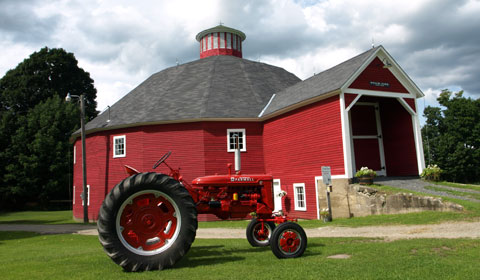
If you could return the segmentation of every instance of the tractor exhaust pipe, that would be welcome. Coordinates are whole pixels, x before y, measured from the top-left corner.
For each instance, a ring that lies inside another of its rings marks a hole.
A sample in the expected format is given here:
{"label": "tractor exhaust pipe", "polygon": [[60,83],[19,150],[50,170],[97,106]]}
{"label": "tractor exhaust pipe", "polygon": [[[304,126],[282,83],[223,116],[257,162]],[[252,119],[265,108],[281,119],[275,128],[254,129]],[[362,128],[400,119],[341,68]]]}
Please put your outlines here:
{"label": "tractor exhaust pipe", "polygon": [[239,138],[240,138],[238,134],[236,136],[235,142],[236,140],[235,158],[235,172],[238,174],[240,174],[241,168],[241,158]]}

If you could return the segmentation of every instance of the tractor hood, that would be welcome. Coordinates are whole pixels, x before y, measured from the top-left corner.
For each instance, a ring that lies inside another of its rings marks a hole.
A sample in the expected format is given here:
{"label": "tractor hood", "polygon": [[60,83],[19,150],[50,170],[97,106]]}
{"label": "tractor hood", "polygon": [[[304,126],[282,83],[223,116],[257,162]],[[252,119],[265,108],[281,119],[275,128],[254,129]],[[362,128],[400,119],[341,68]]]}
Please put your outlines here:
{"label": "tractor hood", "polygon": [[264,174],[246,175],[231,175],[216,175],[200,177],[197,178],[192,181],[192,185],[197,186],[213,186],[218,185],[225,186],[226,184],[231,185],[236,185],[234,184],[243,185],[263,185],[263,181],[272,181],[274,176]]}

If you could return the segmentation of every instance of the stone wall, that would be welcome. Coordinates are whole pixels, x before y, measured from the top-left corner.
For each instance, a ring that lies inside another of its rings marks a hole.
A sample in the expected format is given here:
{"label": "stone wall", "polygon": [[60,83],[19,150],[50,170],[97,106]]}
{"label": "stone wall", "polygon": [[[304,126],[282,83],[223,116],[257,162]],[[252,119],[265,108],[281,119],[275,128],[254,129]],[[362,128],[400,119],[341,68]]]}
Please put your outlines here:
{"label": "stone wall", "polygon": [[[381,214],[394,214],[416,212],[428,210],[439,211],[463,211],[463,207],[457,204],[445,201],[440,198],[425,196],[418,196],[408,193],[400,193],[390,194],[368,187],[350,183],[348,179],[332,179],[333,190],[330,194],[333,218],[354,217]],[[326,188],[322,181],[317,182],[319,189],[319,209],[327,208],[326,195]]]}

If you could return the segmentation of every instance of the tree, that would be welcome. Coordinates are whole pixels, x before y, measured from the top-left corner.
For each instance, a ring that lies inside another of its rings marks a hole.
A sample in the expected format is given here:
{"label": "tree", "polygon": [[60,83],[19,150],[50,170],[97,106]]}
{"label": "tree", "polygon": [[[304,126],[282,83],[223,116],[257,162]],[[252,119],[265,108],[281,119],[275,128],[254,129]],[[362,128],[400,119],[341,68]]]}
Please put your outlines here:
{"label": "tree", "polygon": [[0,82],[0,208],[20,207],[27,202],[37,201],[45,205],[50,199],[69,199],[69,168],[72,159],[70,155],[72,148],[69,138],[73,131],[79,128],[80,118],[78,105],[63,102],[68,92],[78,95],[84,94],[86,98],[86,119],[90,120],[96,116],[96,90],[88,73],[78,67],[78,63],[73,54],[66,52],[62,49],[49,49],[45,47],[20,63],[15,69],[8,71]]}
{"label": "tree", "polygon": [[424,111],[424,115],[427,119],[422,131],[427,158],[427,162],[439,165],[444,171],[443,175],[444,179],[459,182],[480,182],[480,99],[474,100],[463,96],[463,90],[454,94],[448,90],[443,90],[437,100],[443,108],[433,107],[428,106]]}

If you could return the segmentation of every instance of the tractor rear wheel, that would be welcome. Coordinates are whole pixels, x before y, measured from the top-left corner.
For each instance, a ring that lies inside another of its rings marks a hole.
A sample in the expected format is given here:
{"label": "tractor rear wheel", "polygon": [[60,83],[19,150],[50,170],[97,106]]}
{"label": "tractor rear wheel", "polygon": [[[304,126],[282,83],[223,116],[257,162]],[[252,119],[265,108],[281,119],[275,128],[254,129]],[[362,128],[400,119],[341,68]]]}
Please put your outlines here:
{"label": "tractor rear wheel", "polygon": [[[267,247],[270,243],[270,238],[275,227],[275,223],[271,222],[259,222],[256,218],[253,218],[247,227],[246,232],[246,236],[249,243],[254,247]],[[263,231],[262,228],[262,223],[263,223]]]}
{"label": "tractor rear wheel", "polygon": [[277,226],[277,228],[273,231],[272,236],[270,242],[271,249],[274,254],[279,258],[294,258],[302,256],[306,248],[307,244],[307,237],[303,228],[299,225],[295,223],[291,222],[286,222]]}
{"label": "tractor rear wheel", "polygon": [[197,227],[197,211],[193,200],[189,193],[179,182],[164,174],[152,173],[140,173],[127,178],[114,187],[105,199],[100,210],[97,226],[100,242],[111,259],[128,271],[160,270],[172,266],[182,257],[186,254],[195,238]]}

